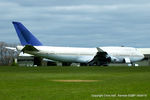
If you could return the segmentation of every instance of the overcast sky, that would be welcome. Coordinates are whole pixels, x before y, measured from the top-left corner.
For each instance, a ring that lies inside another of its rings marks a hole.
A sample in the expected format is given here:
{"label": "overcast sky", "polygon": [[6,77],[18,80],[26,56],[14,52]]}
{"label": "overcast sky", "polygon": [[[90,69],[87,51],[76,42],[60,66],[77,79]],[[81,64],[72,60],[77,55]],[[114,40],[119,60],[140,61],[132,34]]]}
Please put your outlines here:
{"label": "overcast sky", "polygon": [[13,26],[11,22],[14,21],[19,21],[23,23],[44,45],[61,46],[89,47],[108,46],[120,46],[145,47],[150,47],[150,0],[0,0],[0,40],[9,43],[20,43],[17,36]]}

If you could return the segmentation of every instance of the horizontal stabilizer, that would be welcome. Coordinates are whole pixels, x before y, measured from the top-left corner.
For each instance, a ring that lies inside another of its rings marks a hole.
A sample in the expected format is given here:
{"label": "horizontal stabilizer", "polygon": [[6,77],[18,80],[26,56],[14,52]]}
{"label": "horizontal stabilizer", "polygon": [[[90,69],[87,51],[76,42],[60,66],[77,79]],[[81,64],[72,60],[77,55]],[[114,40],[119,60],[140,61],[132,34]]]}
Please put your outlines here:
{"label": "horizontal stabilizer", "polygon": [[22,50],[23,52],[30,51],[39,51],[39,50],[35,48],[35,47],[30,45],[26,45]]}
{"label": "horizontal stabilizer", "polygon": [[5,47],[5,48],[10,50],[17,51],[17,49],[13,47]]}

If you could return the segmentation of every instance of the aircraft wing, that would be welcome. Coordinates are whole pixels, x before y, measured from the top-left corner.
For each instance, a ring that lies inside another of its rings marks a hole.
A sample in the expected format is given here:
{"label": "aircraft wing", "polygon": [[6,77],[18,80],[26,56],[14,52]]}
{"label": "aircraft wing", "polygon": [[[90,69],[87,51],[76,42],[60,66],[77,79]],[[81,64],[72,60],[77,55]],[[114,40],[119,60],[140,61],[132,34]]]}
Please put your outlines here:
{"label": "aircraft wing", "polygon": [[4,47],[7,49],[12,50],[17,52],[17,49],[13,47]]}
{"label": "aircraft wing", "polygon": [[106,52],[101,49],[102,48],[97,47],[95,48],[99,51],[97,52]]}
{"label": "aircraft wing", "polygon": [[102,65],[106,65],[111,62],[111,58],[108,54],[108,53],[102,50],[101,48],[97,47],[97,52],[92,61],[89,62],[89,65],[99,65],[97,66]]}
{"label": "aircraft wing", "polygon": [[19,56],[23,56],[28,57],[35,56],[27,53],[20,52]]}

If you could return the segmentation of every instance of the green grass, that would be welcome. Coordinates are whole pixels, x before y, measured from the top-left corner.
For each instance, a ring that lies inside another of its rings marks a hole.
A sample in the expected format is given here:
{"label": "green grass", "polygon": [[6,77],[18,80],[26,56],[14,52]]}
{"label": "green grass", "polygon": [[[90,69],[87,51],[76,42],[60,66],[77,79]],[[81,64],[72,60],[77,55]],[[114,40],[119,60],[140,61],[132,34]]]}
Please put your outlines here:
{"label": "green grass", "polygon": [[[150,100],[150,67],[18,67],[0,66],[0,100],[123,100]],[[141,94],[145,94],[148,96],[144,97],[117,97],[119,96],[113,97],[93,97],[90,95],[107,95],[105,94],[109,95],[116,94],[116,95],[121,94],[134,94],[136,95]],[[96,82],[55,82],[51,80],[100,80]]]}

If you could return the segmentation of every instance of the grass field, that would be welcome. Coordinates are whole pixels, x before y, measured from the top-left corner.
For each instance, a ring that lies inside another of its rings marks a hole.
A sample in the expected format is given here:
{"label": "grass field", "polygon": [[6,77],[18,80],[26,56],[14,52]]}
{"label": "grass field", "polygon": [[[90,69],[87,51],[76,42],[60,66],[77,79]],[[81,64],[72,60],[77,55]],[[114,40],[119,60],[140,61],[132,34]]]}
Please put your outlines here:
{"label": "grass field", "polygon": [[[150,67],[16,67],[0,66],[0,100],[123,100],[150,100]],[[89,81],[89,80],[93,80],[94,81]]]}

